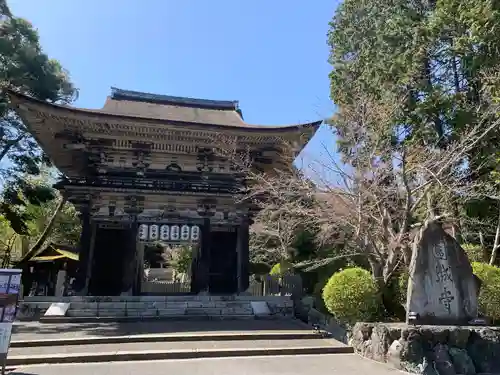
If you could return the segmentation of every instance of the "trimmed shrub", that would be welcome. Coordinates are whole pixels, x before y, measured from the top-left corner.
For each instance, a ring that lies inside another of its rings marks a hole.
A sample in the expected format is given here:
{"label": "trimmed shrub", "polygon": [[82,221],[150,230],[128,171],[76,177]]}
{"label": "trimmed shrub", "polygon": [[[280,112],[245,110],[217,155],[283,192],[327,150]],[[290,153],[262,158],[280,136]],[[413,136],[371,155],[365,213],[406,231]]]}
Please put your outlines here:
{"label": "trimmed shrub", "polygon": [[376,284],[369,271],[359,268],[349,268],[337,273],[330,277],[323,289],[323,299],[325,306],[330,313],[340,321],[348,323],[355,323],[359,321],[373,321],[379,316],[382,309],[382,301]]}
{"label": "trimmed shrub", "polygon": [[286,274],[291,272],[293,268],[293,266],[290,262],[286,261],[282,261],[282,262],[275,264],[271,269],[269,273],[270,275],[275,276],[282,276]]}
{"label": "trimmed shrub", "polygon": [[479,311],[482,315],[490,318],[496,321],[500,321],[500,268],[498,267],[489,265],[485,263],[473,262],[472,266],[474,274],[482,281],[479,298]]}

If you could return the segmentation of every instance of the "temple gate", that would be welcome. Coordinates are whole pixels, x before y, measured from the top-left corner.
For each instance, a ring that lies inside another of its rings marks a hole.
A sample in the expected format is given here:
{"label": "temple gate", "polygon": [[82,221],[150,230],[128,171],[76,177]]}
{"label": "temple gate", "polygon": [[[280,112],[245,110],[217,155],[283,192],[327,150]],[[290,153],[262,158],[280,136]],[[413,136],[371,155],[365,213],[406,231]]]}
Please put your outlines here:
{"label": "temple gate", "polygon": [[249,281],[249,227],[252,215],[251,208],[237,202],[238,191],[245,182],[232,163],[214,153],[214,140],[220,133],[236,138],[238,147],[250,150],[254,167],[265,171],[280,164],[279,146],[284,140],[294,145],[298,153],[314,134],[322,121],[292,126],[258,126],[245,123],[237,102],[183,98],[114,89],[101,110],[80,109],[46,103],[18,93],[10,92],[11,103],[47,155],[65,177],[55,185],[79,210],[83,222],[77,283],[81,295],[111,296],[125,294],[140,295],[143,276],[145,245],[154,241],[176,245],[189,244],[193,248],[191,273],[191,293],[234,294],[246,291]]}

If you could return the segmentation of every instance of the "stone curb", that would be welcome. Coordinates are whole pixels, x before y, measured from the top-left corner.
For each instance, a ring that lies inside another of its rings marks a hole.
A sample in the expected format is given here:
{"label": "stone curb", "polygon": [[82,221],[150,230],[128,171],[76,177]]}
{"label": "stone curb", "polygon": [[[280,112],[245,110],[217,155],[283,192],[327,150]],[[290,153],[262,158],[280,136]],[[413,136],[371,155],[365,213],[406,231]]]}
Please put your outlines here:
{"label": "stone curb", "polygon": [[[173,316],[158,316],[136,317],[40,317],[38,320],[41,323],[93,323],[116,322],[127,323],[149,321],[219,321],[223,320],[227,321],[236,320],[288,320],[294,318],[290,316],[274,315],[265,316],[253,315],[177,315]],[[18,320],[21,321],[30,321],[28,320]],[[31,321],[37,321],[36,319]]]}
{"label": "stone curb", "polygon": [[289,333],[277,332],[262,332],[260,333],[241,333],[213,334],[209,333],[189,334],[161,334],[95,337],[85,337],[58,339],[15,340],[11,342],[10,347],[15,348],[40,347],[55,346],[108,344],[137,343],[172,342],[213,341],[232,341],[255,340],[292,340],[315,339],[321,338],[321,336],[313,332],[293,332]]}
{"label": "stone curb", "polygon": [[113,316],[97,317],[44,317],[39,317],[39,323],[93,323],[116,322],[133,322],[156,321],[198,321],[221,320],[253,320],[257,319],[255,315],[240,315],[242,316],[234,315],[175,315],[171,316],[156,316],[134,317],[117,317]]}
{"label": "stone curb", "polygon": [[17,366],[49,364],[88,363],[133,361],[156,360],[190,359],[203,358],[238,357],[269,356],[304,355],[333,354],[350,354],[354,353],[353,347],[345,346],[338,347],[330,346],[319,346],[317,347],[260,348],[218,349],[192,350],[174,350],[152,351],[121,352],[99,353],[91,353],[40,355],[12,356],[7,358],[6,365],[11,367]]}

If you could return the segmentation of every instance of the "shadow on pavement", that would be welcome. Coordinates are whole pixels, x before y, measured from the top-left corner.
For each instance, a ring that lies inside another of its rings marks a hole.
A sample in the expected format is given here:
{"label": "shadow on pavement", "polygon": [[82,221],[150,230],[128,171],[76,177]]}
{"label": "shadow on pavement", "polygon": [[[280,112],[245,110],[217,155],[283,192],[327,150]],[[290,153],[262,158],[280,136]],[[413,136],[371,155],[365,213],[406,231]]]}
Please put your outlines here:
{"label": "shadow on pavement", "polygon": [[124,336],[144,334],[191,333],[225,332],[282,331],[288,331],[305,332],[311,329],[293,320],[279,321],[281,320],[253,320],[231,321],[159,321],[119,322],[87,323],[56,323],[20,322],[15,323],[13,327],[13,340],[49,339],[52,335],[56,338],[66,338],[88,336]]}

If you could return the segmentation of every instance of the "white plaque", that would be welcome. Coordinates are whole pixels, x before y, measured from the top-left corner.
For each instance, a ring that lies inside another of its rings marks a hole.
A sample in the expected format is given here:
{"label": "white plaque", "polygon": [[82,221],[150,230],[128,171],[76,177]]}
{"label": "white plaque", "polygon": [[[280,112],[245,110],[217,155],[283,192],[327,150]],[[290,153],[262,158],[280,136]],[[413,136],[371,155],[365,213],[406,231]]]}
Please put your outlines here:
{"label": "white plaque", "polygon": [[70,306],[70,303],[52,303],[45,313],[44,316],[65,316]]}

